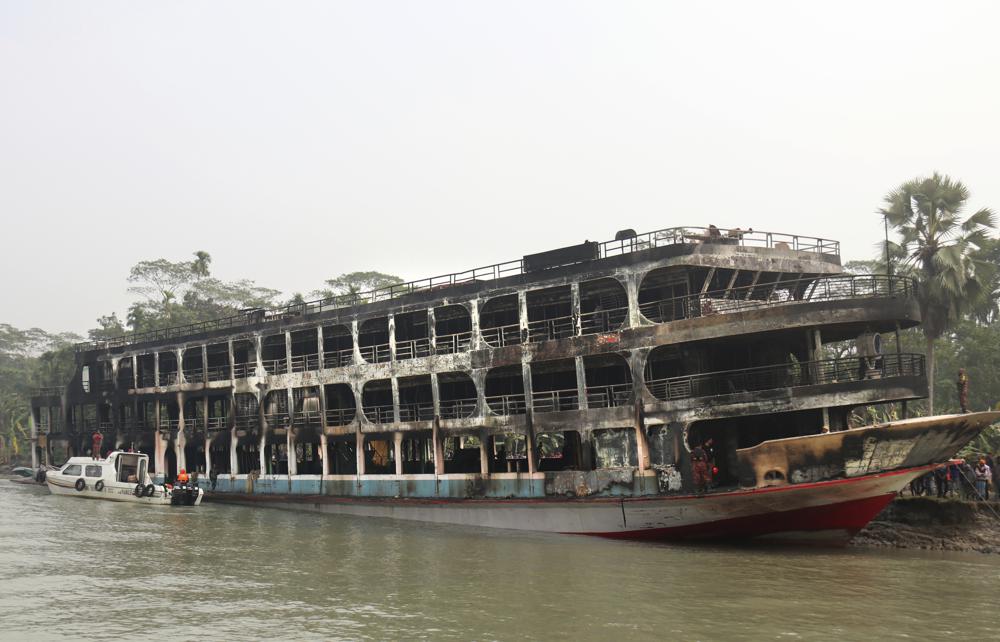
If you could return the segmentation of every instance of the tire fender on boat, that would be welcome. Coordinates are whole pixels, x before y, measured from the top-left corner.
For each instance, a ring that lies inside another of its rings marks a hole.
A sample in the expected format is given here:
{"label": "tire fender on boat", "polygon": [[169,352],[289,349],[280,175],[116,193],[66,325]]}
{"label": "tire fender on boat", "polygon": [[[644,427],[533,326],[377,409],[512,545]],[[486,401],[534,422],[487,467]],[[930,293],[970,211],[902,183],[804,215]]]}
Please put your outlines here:
{"label": "tire fender on boat", "polygon": [[155,486],[152,484],[147,484],[143,490],[143,496],[149,497],[153,497],[155,492]]}
{"label": "tire fender on boat", "polygon": [[83,478],[79,478],[75,483],[75,489],[78,491],[84,491],[86,488],[86,483],[84,479]]}
{"label": "tire fender on boat", "polygon": [[138,483],[134,489],[133,492],[134,496],[138,497],[142,497],[144,494],[144,488],[142,484]]}
{"label": "tire fender on boat", "polygon": [[99,492],[102,492],[105,486],[103,480],[98,480],[95,485],[95,490]]}

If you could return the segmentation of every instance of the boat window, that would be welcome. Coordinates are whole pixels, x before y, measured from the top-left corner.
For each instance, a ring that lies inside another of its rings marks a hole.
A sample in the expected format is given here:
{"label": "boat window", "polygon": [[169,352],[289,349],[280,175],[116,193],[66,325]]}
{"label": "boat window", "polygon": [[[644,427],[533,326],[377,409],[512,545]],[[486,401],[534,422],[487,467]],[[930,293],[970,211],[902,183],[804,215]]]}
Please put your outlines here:
{"label": "boat window", "polygon": [[81,475],[81,466],[77,464],[78,465],[67,465],[61,472],[61,474],[68,475]]}
{"label": "boat window", "polygon": [[86,477],[102,477],[102,470],[101,466],[97,465],[87,465],[86,468]]}

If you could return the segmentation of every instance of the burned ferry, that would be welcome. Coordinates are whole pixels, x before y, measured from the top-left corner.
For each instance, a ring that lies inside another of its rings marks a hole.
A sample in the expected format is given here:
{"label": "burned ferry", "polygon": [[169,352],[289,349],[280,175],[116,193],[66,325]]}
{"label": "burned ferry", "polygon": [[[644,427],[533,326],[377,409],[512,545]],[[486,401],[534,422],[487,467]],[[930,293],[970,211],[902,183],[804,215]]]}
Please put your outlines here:
{"label": "burned ferry", "polygon": [[[590,242],[525,256],[520,260],[278,309],[254,309],[229,318],[78,346],[76,372],[64,389],[39,391],[32,408],[33,456],[43,462],[85,452],[96,430],[111,444],[152,454],[149,471],[162,484],[181,470],[198,471],[210,500],[452,524],[637,538],[778,538],[843,542],[863,527],[912,479],[951,456],[998,415],[985,413],[910,419],[860,426],[855,411],[868,405],[919,399],[928,395],[923,356],[884,348],[882,338],[921,322],[912,281],[900,276],[844,274],[836,241],[770,232],[684,227],[639,234],[624,229],[612,242]],[[711,457],[711,483],[696,488],[692,472],[692,450]]]}

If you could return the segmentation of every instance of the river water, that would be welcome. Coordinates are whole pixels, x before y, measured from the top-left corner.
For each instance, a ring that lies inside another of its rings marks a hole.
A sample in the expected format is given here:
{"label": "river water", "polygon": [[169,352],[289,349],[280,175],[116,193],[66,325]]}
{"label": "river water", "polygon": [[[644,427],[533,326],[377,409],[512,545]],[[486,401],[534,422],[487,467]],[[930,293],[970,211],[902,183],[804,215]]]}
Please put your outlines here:
{"label": "river water", "polygon": [[918,638],[1000,639],[1000,556],[855,549],[831,550],[759,547],[688,546],[624,542],[581,537],[427,525],[370,518],[355,518],[209,504],[196,508],[148,507],[48,495],[46,490],[0,481],[0,640],[397,639],[758,639],[805,640]]}

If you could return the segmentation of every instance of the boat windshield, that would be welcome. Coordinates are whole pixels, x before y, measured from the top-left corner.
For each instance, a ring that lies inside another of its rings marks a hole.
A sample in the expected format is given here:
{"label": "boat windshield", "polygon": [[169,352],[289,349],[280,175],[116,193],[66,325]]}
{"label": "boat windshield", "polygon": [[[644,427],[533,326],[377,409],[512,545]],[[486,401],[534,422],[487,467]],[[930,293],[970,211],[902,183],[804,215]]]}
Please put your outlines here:
{"label": "boat windshield", "polygon": [[117,481],[128,483],[138,483],[138,466],[140,457],[128,454],[123,454],[118,457],[116,464],[117,470]]}

